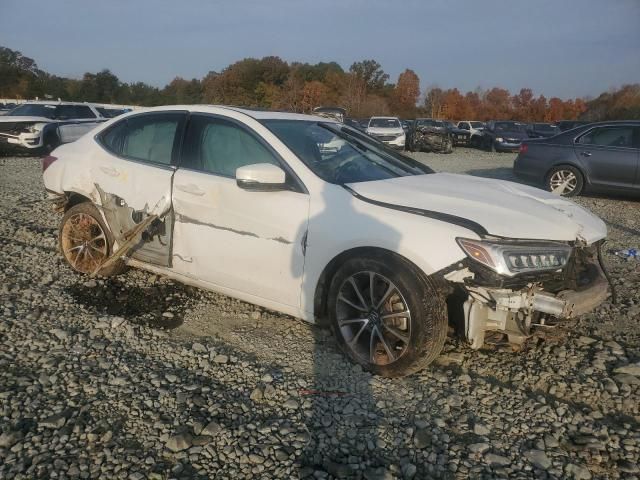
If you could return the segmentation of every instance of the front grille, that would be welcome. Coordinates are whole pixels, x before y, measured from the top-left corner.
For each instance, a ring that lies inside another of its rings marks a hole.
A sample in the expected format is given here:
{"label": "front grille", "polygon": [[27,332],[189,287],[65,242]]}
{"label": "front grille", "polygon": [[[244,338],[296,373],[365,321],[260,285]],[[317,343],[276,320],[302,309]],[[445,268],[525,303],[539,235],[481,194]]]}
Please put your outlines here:
{"label": "front grille", "polygon": [[505,142],[507,143],[516,144],[520,144],[521,142],[521,140],[519,139],[509,138],[505,138]]}
{"label": "front grille", "polygon": [[380,140],[383,141],[391,141],[396,139],[398,137],[395,135],[376,135],[375,137]]}

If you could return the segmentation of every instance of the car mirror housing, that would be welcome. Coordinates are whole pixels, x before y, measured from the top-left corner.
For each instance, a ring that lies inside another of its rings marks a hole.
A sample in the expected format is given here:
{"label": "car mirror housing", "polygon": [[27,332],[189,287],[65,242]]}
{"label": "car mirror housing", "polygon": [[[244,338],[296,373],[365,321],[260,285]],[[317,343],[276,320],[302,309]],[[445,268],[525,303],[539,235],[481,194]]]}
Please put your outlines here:
{"label": "car mirror housing", "polygon": [[236,169],[236,180],[238,187],[246,190],[255,191],[276,191],[289,189],[286,183],[286,174],[284,170],[278,166],[267,163],[260,163],[243,166]]}

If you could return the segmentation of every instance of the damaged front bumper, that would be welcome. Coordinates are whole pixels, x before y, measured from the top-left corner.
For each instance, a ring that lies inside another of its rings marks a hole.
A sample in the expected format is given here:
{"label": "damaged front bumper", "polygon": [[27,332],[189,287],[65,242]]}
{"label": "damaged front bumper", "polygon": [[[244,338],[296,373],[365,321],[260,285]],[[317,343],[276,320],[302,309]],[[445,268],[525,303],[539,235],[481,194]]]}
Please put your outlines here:
{"label": "damaged front bumper", "polygon": [[445,279],[461,288],[468,295],[463,305],[464,319],[464,334],[472,348],[481,348],[484,343],[486,332],[500,332],[507,335],[510,343],[519,344],[528,338],[536,328],[554,326],[560,321],[576,317],[591,311],[605,301],[609,294],[610,281],[601,260],[600,251],[601,243],[587,247],[576,248],[571,264],[561,271],[518,278],[505,278],[493,273],[488,273],[470,262],[464,262],[464,268],[452,271],[445,275]]}
{"label": "damaged front bumper", "polygon": [[41,148],[43,145],[42,133],[31,133],[9,134],[0,132],[0,144],[3,144],[16,147],[31,149]]}

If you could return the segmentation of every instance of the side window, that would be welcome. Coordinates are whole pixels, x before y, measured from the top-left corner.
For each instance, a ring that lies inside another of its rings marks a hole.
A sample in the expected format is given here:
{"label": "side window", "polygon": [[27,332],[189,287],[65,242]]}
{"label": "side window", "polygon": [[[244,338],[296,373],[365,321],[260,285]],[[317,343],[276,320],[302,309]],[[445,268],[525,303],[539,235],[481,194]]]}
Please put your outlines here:
{"label": "side window", "polygon": [[172,155],[174,143],[180,122],[183,117],[183,113],[163,113],[161,114],[151,114],[129,117],[126,121],[127,126],[121,140],[122,144],[121,155],[133,159],[164,165],[170,165],[172,161]]}
{"label": "side window", "polygon": [[107,150],[117,155],[121,155],[123,140],[127,127],[127,121],[123,120],[111,126],[111,127],[101,134],[100,141]]}
{"label": "side window", "polygon": [[81,119],[92,119],[96,118],[96,116],[93,112],[89,106],[85,106],[79,105],[75,107],[75,114],[74,118]]}
{"label": "side window", "polygon": [[75,115],[75,106],[71,105],[58,105],[56,108],[55,118],[62,120],[72,119],[76,118]]}
{"label": "side window", "polygon": [[227,177],[235,177],[236,169],[243,166],[260,163],[280,164],[272,153],[254,136],[233,122],[221,119],[197,115],[192,115],[189,124],[189,130],[186,137],[185,153],[182,165],[189,168]]}
{"label": "side window", "polygon": [[594,128],[579,138],[577,143],[587,145],[607,146],[616,147],[633,147],[633,127],[629,126],[613,126],[611,127],[604,127]]}

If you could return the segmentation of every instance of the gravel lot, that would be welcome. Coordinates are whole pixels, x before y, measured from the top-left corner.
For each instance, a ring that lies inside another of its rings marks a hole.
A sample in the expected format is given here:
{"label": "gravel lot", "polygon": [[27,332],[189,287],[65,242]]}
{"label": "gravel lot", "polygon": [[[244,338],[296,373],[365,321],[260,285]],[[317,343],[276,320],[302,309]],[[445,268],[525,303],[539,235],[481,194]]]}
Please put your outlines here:
{"label": "gravel lot", "polygon": [[[620,298],[618,305],[606,303],[594,312],[534,338],[519,353],[498,345],[475,352],[451,337],[436,365],[410,378],[389,380],[373,377],[344,360],[327,331],[226,297],[201,291],[135,270],[114,279],[92,281],[72,273],[56,250],[59,218],[44,200],[38,160],[29,158],[0,158],[0,478],[119,478],[123,479],[210,478],[363,478],[367,479],[418,478],[640,478],[640,262],[628,262],[610,254],[606,255]],[[577,201],[603,217],[611,229],[607,250],[640,246],[639,200],[581,197]],[[438,170],[510,179],[513,156],[459,148],[451,155],[413,154]]]}

